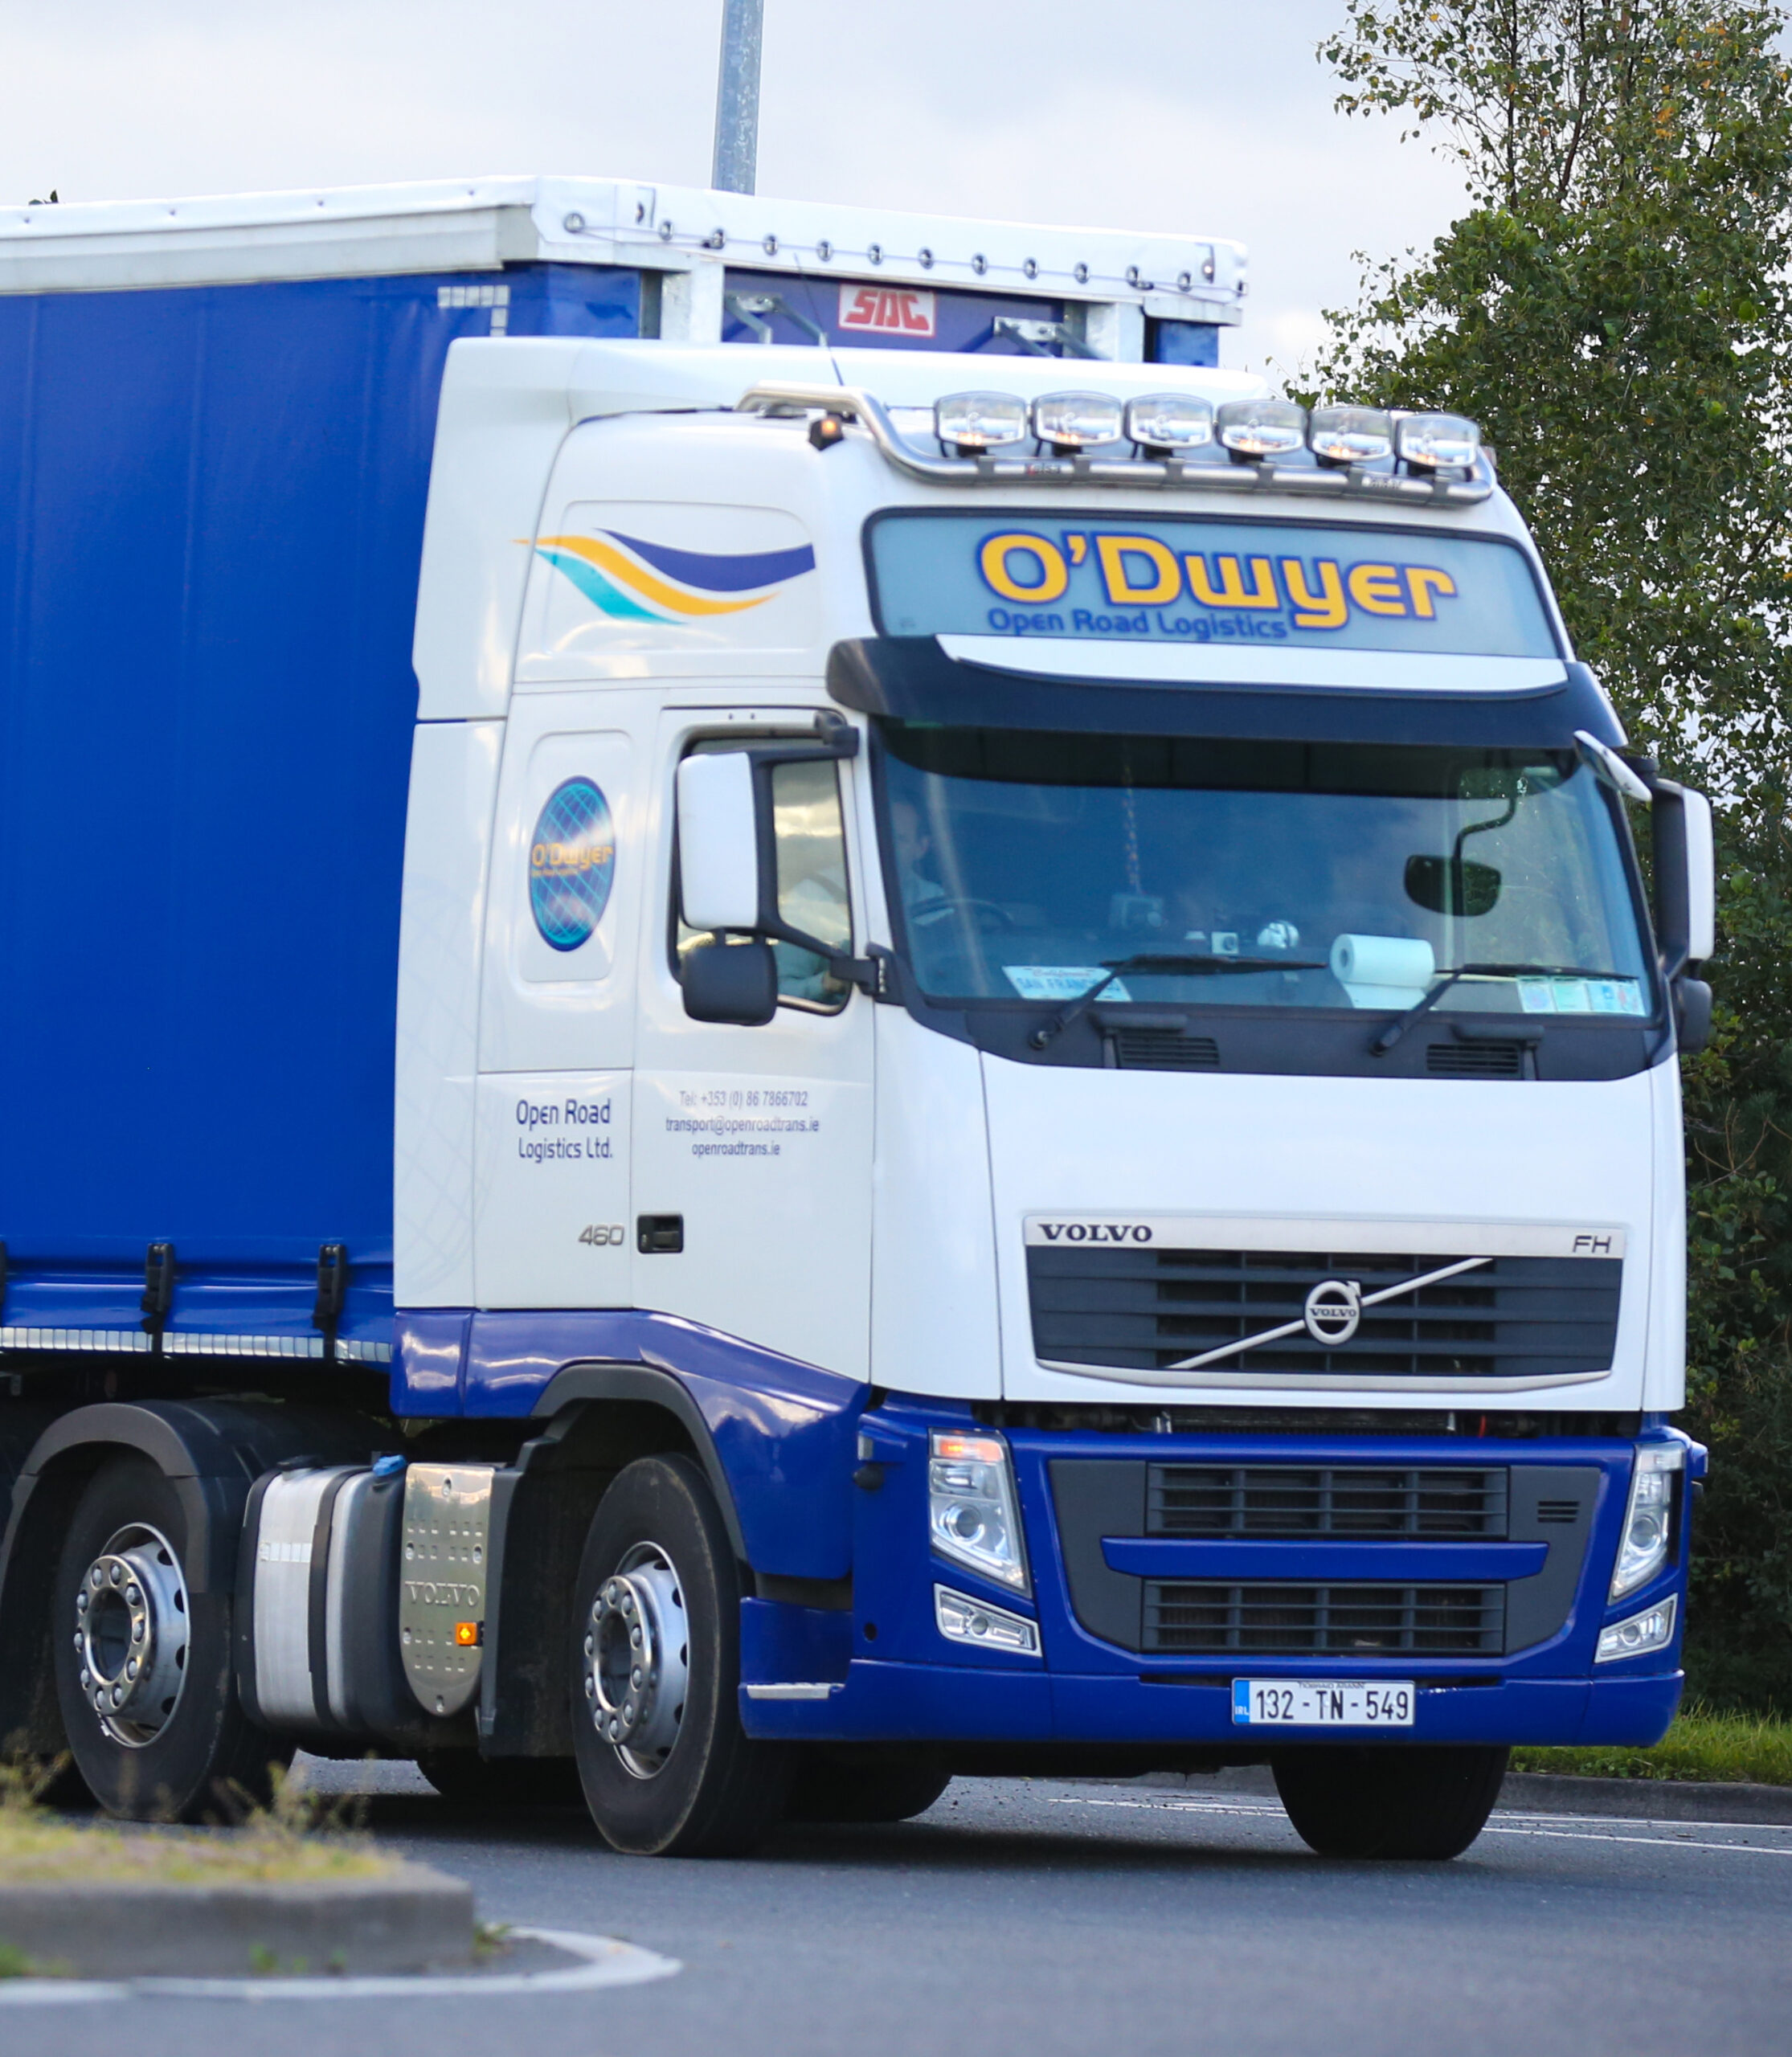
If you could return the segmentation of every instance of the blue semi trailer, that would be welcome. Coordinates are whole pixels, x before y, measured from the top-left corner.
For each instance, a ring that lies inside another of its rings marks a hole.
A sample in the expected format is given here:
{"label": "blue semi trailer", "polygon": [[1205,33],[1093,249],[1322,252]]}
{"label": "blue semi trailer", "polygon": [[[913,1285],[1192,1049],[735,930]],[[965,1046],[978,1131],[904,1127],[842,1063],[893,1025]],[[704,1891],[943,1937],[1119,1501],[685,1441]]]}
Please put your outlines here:
{"label": "blue semi trailer", "polygon": [[[1286,403],[1217,360],[1246,285],[1236,244],[916,218],[614,182],[524,180],[0,214],[4,688],[0,689],[0,1736],[72,1765],[114,1814],[193,1818],[294,1749],[415,1756],[443,1790],[514,1797],[578,1786],[611,1843],[655,1853],[747,1848],[779,1818],[894,1820],[924,1810],[954,1774],[1272,1764],[1295,1826],[1318,1848],[1370,1855],[1454,1855],[1479,1833],[1512,1743],[1654,1740],[1677,1704],[1690,1497],[1704,1455],[1667,1423],[1683,1397],[1684,1238],[1676,1056],[1704,1033],[1713,885],[1709,808],[1639,757],[1569,642],[1536,552],[1468,422]],[[1652,809],[1656,897],[1646,906],[1626,817]]]}

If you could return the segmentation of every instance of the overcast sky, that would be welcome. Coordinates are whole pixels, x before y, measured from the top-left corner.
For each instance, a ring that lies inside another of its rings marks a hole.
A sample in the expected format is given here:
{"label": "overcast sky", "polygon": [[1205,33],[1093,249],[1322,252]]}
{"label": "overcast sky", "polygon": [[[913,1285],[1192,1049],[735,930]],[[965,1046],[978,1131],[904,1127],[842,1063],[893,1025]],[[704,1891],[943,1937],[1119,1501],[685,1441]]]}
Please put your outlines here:
{"label": "overcast sky", "polygon": [[[1397,123],[1340,117],[1313,46],[1345,13],[1340,0],[767,0],[759,184],[761,192],[1013,219],[1224,235],[1249,245],[1254,284],[1245,331],[1225,338],[1225,362],[1294,366],[1323,331],[1319,310],[1355,297],[1359,248],[1379,256],[1430,241],[1460,205],[1459,188],[1425,144],[1399,144]],[[591,173],[688,184],[708,183],[720,0],[0,0],[0,200],[125,198],[513,172]]]}

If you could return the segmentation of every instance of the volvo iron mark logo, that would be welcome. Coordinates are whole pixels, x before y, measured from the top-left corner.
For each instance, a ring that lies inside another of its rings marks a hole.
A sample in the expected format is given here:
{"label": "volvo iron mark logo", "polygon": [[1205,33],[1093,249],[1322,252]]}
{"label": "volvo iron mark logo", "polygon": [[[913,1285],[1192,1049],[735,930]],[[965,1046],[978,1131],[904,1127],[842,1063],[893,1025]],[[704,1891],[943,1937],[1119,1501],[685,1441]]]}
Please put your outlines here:
{"label": "volvo iron mark logo", "polygon": [[1323,1347],[1333,1348],[1346,1344],[1355,1336],[1360,1321],[1362,1288],[1360,1282],[1327,1279],[1317,1283],[1305,1297],[1303,1323],[1313,1340]]}

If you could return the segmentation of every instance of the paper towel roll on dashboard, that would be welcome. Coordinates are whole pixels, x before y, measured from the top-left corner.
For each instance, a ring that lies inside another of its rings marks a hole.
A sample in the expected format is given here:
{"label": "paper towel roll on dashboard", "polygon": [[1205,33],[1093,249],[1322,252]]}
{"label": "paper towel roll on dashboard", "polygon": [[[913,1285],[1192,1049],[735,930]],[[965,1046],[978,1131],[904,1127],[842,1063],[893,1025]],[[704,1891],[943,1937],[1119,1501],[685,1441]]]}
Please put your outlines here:
{"label": "paper towel roll on dashboard", "polygon": [[1356,1007],[1398,1009],[1410,1006],[1424,996],[1436,974],[1435,956],[1430,943],[1424,940],[1389,936],[1345,934],[1335,938],[1330,955],[1331,969]]}

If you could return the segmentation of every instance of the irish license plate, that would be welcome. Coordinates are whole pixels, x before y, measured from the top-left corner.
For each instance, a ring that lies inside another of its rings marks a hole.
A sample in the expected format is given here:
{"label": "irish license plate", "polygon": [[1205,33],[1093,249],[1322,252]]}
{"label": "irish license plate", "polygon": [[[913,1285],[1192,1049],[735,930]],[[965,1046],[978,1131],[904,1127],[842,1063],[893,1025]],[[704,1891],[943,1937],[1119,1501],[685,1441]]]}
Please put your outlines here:
{"label": "irish license plate", "polygon": [[1414,1724],[1414,1687],[1412,1682],[1324,1682],[1238,1679],[1233,1682],[1233,1720],[1235,1724],[1366,1728],[1410,1728]]}

